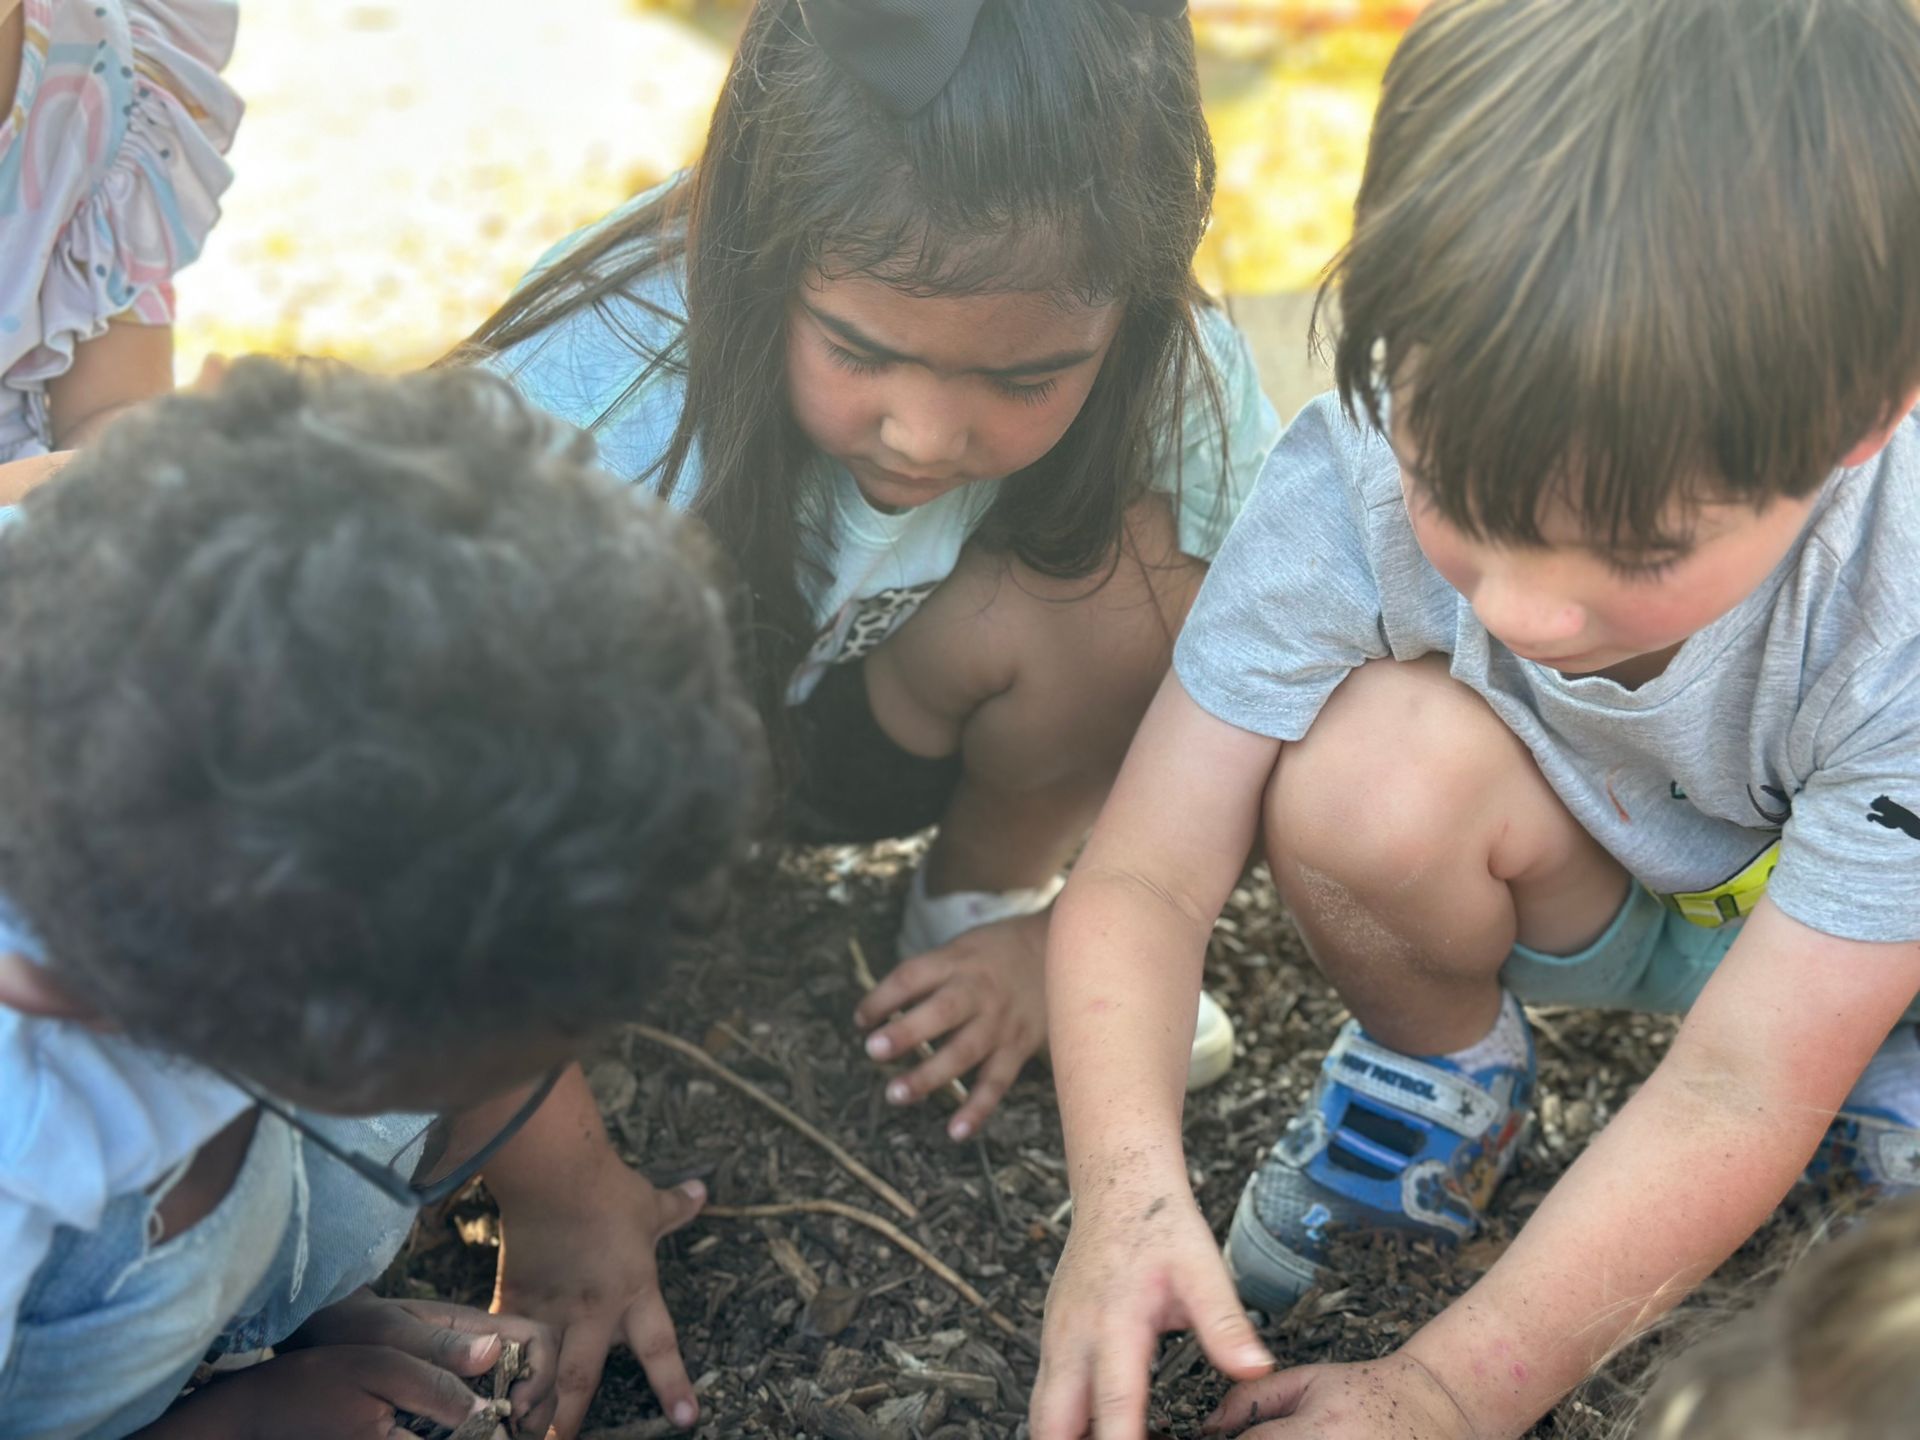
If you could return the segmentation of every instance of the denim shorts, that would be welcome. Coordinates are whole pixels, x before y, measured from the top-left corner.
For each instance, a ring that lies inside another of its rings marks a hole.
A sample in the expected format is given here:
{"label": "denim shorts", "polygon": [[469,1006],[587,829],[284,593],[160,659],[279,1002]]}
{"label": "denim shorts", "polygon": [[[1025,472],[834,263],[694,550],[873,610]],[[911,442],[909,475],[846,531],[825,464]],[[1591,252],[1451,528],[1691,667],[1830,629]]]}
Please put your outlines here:
{"label": "denim shorts", "polygon": [[[1553,956],[1516,945],[1502,971],[1502,980],[1523,1002],[1675,1014],[1687,1012],[1743,928],[1744,920],[1735,920],[1717,927],[1701,926],[1666,906],[1636,882],[1605,932],[1587,948],[1571,956]],[[1907,1018],[1920,1020],[1920,1001],[1916,1001]]]}
{"label": "denim shorts", "polygon": [[[415,1216],[269,1115],[262,1115],[234,1184],[213,1210],[185,1232],[152,1244],[156,1200],[141,1192],[114,1198],[96,1230],[61,1229],[30,1283],[17,1315],[13,1346],[0,1370],[0,1434],[18,1440],[117,1440],[164,1414],[203,1359],[226,1353],[243,1353],[277,1343],[312,1314],[378,1277],[403,1244]],[[424,1117],[395,1116],[366,1119],[302,1116],[343,1148],[362,1153],[391,1153],[420,1132]]]}

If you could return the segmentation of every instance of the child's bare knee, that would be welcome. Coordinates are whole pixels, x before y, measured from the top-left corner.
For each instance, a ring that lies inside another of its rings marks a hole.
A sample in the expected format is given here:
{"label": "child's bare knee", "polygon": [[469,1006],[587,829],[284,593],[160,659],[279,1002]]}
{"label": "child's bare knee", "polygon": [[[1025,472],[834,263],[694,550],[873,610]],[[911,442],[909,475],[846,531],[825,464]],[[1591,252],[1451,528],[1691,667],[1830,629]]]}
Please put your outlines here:
{"label": "child's bare knee", "polygon": [[1479,697],[1451,679],[1442,663],[1377,661],[1354,670],[1333,693],[1306,737],[1284,747],[1266,796],[1265,815],[1269,848],[1274,858],[1362,890],[1384,885],[1396,888],[1458,857],[1474,816],[1484,810],[1487,790],[1500,769],[1516,760],[1514,737]]}

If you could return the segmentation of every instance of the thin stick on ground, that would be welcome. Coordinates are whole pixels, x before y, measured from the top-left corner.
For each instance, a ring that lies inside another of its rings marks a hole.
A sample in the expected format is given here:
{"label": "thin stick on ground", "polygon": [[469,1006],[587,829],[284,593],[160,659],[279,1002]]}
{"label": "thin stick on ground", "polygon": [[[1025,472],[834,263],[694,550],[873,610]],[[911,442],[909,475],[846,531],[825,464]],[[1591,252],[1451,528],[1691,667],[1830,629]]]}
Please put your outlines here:
{"label": "thin stick on ground", "polygon": [[756,1085],[740,1076],[695,1045],[669,1033],[644,1024],[635,1024],[629,1027],[632,1033],[659,1047],[672,1051],[763,1106],[791,1127],[821,1147],[846,1171],[908,1220],[919,1219],[918,1209],[906,1197],[854,1157],[832,1138]]}
{"label": "thin stick on ground", "polygon": [[743,1220],[787,1217],[797,1214],[821,1214],[837,1216],[876,1232],[912,1257],[976,1308],[1000,1331],[1031,1349],[1032,1341],[1007,1317],[993,1307],[981,1292],[921,1243],[883,1217],[830,1198],[741,1206],[708,1205],[700,1213],[702,1218]]}
{"label": "thin stick on ground", "polygon": [[[871,993],[878,985],[857,937],[849,937],[849,947],[856,979],[865,993]],[[969,1093],[964,1083],[957,1078],[952,1078],[943,1086],[943,1092],[956,1108],[964,1106],[969,1098]],[[925,1059],[932,1059],[936,1053],[930,1043],[923,1041],[917,1045],[917,1052]],[[890,1018],[899,1019],[902,1012],[895,1011]]]}
{"label": "thin stick on ground", "polygon": [[986,1139],[982,1137],[974,1143],[981,1166],[987,1196],[998,1227],[1003,1230],[1009,1229],[1009,1218],[999,1192],[999,1182],[994,1170]]}

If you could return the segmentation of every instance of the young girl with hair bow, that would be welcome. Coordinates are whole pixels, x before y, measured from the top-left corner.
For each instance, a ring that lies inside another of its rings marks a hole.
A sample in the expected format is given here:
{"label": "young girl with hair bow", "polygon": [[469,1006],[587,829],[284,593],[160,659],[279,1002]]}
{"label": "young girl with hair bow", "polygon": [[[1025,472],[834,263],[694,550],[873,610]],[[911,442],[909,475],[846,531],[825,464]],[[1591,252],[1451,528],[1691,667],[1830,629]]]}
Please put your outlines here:
{"label": "young girl with hair bow", "polygon": [[[954,1139],[975,1135],[1046,1035],[1043,959],[1052,898],[1164,673],[1188,604],[1280,430],[1241,337],[1197,285],[1191,265],[1210,215],[1215,170],[1183,0],[757,0],[696,164],[555,247],[467,348],[550,412],[594,432],[606,467],[702,518],[735,569],[750,684],[778,754],[783,836],[801,842],[859,842],[939,827],[907,899],[896,968],[856,1011],[871,1057],[890,1062],[934,1041],[934,1057],[889,1082],[889,1099],[907,1105],[967,1074],[971,1099],[947,1123]],[[557,1241],[505,1250],[502,1303],[583,1334],[605,1335],[623,1289]],[[1232,1058],[1232,1025],[1204,996],[1193,1026],[1193,1082],[1217,1079]],[[668,1410],[690,1391],[669,1334],[642,1359]],[[652,1299],[651,1228],[623,1242]],[[569,1086],[579,1133],[601,1133],[583,1086]],[[582,1192],[581,1207],[610,1215],[636,1202]],[[595,1173],[642,1184],[611,1161]]]}
{"label": "young girl with hair bow", "polygon": [[[1051,901],[1162,675],[1188,602],[1279,430],[1243,340],[1195,282],[1191,263],[1208,221],[1215,173],[1183,0],[760,0],[752,12],[700,159],[692,168],[556,247],[473,343],[536,403],[597,433],[606,465],[703,518],[741,577],[750,672],[783,765],[785,836],[805,842],[861,842],[939,827],[906,901],[898,967],[856,1012],[870,1056],[888,1062],[940,1041],[935,1057],[889,1083],[889,1100],[907,1105],[970,1073],[973,1094],[948,1124],[955,1140],[976,1133],[1045,1036],[1042,957]],[[1216,1079],[1232,1058],[1231,1024],[1203,997],[1194,1050],[1194,1082]]]}

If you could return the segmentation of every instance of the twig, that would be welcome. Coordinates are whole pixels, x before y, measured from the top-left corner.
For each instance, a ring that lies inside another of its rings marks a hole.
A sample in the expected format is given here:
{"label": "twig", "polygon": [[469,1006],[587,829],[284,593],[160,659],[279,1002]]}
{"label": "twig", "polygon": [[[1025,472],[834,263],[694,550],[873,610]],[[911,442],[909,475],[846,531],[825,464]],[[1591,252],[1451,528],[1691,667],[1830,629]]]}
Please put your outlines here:
{"label": "twig", "polygon": [[678,1037],[645,1024],[635,1024],[630,1027],[631,1032],[656,1045],[674,1052],[765,1107],[790,1126],[822,1148],[851,1175],[910,1221],[919,1219],[919,1211],[910,1201],[818,1128],[751,1082],[736,1074],[697,1046]]}
{"label": "twig", "polygon": [[1201,1344],[1197,1336],[1189,1335],[1180,1343],[1161,1357],[1153,1366],[1152,1373],[1155,1380],[1177,1379],[1188,1372],[1201,1353]]}
{"label": "twig", "polygon": [[864,993],[871,993],[877,986],[877,980],[865,955],[864,950],[857,936],[850,936],[848,944],[855,976]]}
{"label": "twig", "polygon": [[[1526,1007],[1525,1015],[1533,1029],[1545,1037],[1567,1061],[1577,1064],[1583,1059],[1582,1055],[1567,1039],[1550,1014],[1536,1007]],[[1562,1012],[1561,1007],[1555,1007],[1554,1016]]]}
{"label": "twig", "polygon": [[982,1170],[988,1199],[999,1228],[1004,1231],[1009,1228],[1009,1218],[999,1194],[998,1182],[992,1165],[986,1139],[982,1137],[975,1143]]}
{"label": "twig", "polygon": [[700,1212],[701,1218],[742,1219],[780,1218],[797,1214],[822,1214],[838,1216],[876,1232],[916,1260],[983,1313],[986,1319],[1004,1333],[1030,1347],[1032,1342],[1016,1325],[989,1303],[983,1294],[930,1250],[883,1217],[836,1200],[822,1199],[741,1206],[708,1205]]}
{"label": "twig", "polygon": [[[849,937],[849,947],[856,979],[865,993],[871,993],[878,985],[857,937]],[[957,1078],[951,1078],[943,1088],[943,1092],[956,1107],[965,1106],[969,1097],[967,1087]],[[923,1041],[917,1045],[917,1052],[925,1059],[934,1059],[935,1051],[930,1043]],[[894,1011],[890,1019],[899,1019],[902,1012]]]}
{"label": "twig", "polygon": [[712,1028],[740,1049],[771,1069],[788,1072],[789,1084],[792,1080],[790,1069],[777,1061],[764,1050],[736,1028],[725,1021],[717,1021]]}

